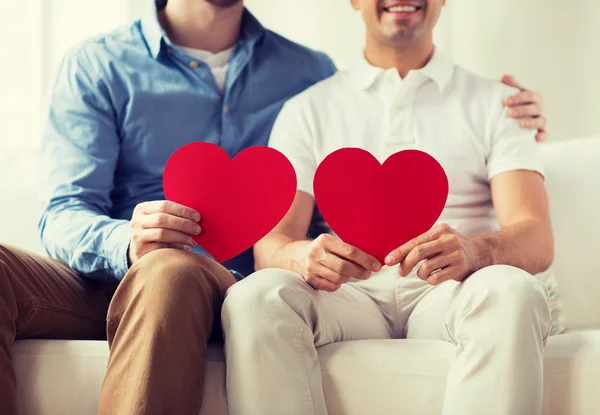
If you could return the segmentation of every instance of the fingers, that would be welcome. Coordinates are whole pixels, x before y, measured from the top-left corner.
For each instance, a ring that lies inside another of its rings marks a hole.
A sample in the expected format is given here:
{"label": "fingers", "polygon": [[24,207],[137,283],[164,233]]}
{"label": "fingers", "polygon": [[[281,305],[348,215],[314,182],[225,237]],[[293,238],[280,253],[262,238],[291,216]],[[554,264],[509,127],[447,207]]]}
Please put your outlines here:
{"label": "fingers", "polygon": [[513,107],[521,105],[525,105],[534,103],[541,104],[543,100],[540,94],[536,92],[527,90],[522,90],[521,92],[508,98],[505,103],[509,107]]}
{"label": "fingers", "polygon": [[422,280],[426,281],[435,273],[447,267],[453,263],[453,258],[449,255],[440,255],[427,260],[421,265],[417,271],[417,276]]}
{"label": "fingers", "polygon": [[521,128],[535,129],[542,133],[546,133],[546,119],[543,117],[539,117],[537,118],[525,119],[521,120]]}
{"label": "fingers", "polygon": [[349,281],[353,278],[360,279],[367,279],[371,276],[372,270],[379,270],[381,266],[376,259],[371,257],[360,250],[348,244],[344,243],[335,236],[323,234],[308,245],[308,249],[305,254],[304,268],[302,274],[303,278],[314,288],[329,291],[335,291],[343,284]]}
{"label": "fingers", "polygon": [[504,75],[501,81],[506,85],[517,88],[522,89],[524,89],[522,87],[514,77],[510,75]]}
{"label": "fingers", "polygon": [[[348,281],[353,278],[364,280],[368,279],[371,275],[371,271],[353,263],[345,260],[332,254],[328,254],[322,259],[321,264],[330,270],[336,275],[341,277],[344,279],[343,283]],[[341,282],[336,279],[330,279],[334,282]]]}
{"label": "fingers", "polygon": [[135,207],[130,225],[131,233],[131,239],[128,254],[128,259],[130,264],[134,263],[147,253],[161,248],[171,248],[188,250],[197,245],[191,235],[200,235],[201,229],[198,222],[202,218],[197,211],[171,201],[153,201],[139,204]]}
{"label": "fingers", "polygon": [[310,285],[315,289],[324,291],[333,292],[337,290],[341,287],[341,283],[336,283],[327,278],[323,278],[323,276],[327,276],[331,279],[335,273],[325,267],[320,268],[316,268],[315,272],[311,273],[305,277],[306,282]]}
{"label": "fingers", "polygon": [[315,270],[314,275],[320,278],[322,278],[333,283],[337,285],[341,285],[350,281],[351,277],[347,275],[341,274],[323,265],[319,265]]}
{"label": "fingers", "polygon": [[547,140],[547,121],[545,117],[543,105],[543,98],[539,93],[523,89],[519,86],[521,92],[508,98],[504,104],[510,108],[508,115],[512,118],[521,120],[520,124],[522,128],[539,130],[535,140],[541,142]]}
{"label": "fingers", "polygon": [[536,141],[539,142],[545,142],[548,138],[548,134],[545,132],[539,132],[536,136]]}
{"label": "fingers", "polygon": [[179,249],[189,251],[192,247],[187,245],[179,244],[167,244],[169,248],[175,249]]}
{"label": "fingers", "polygon": [[197,244],[190,235],[180,232],[167,229],[154,228],[152,229],[146,229],[141,231],[135,238],[139,239],[135,242],[138,244],[140,243],[145,244],[160,242],[158,243],[177,244],[186,245],[192,247],[196,246]]}
{"label": "fingers", "polygon": [[437,272],[436,272],[427,279],[427,282],[431,285],[438,285],[446,281],[453,280],[455,279],[454,274],[455,274],[454,270],[452,266],[449,266]]}
{"label": "fingers", "polygon": [[399,271],[401,276],[408,276],[412,271],[417,264],[422,261],[435,256],[439,254],[443,249],[439,240],[435,240],[421,245],[416,246],[406,257],[400,264]]}
{"label": "fingers", "polygon": [[169,214],[163,213],[156,213],[152,214],[148,214],[141,217],[141,227],[145,229],[159,228],[177,231],[191,235],[199,235],[201,231],[200,225],[194,221]]}
{"label": "fingers", "polygon": [[147,215],[157,213],[169,214],[196,222],[200,221],[201,215],[195,210],[171,201],[153,201],[142,203],[136,206],[136,210],[143,214]]}
{"label": "fingers", "polygon": [[[160,243],[156,242],[152,242],[143,245],[136,249],[134,253],[130,251],[134,248],[133,245],[130,245],[129,250],[129,254],[133,254],[136,259],[138,259],[147,254],[156,250],[169,248],[173,248],[175,244]],[[131,261],[132,265],[135,261]]]}
{"label": "fingers", "polygon": [[386,257],[385,262],[386,265],[391,266],[398,264],[405,260],[406,256],[416,247],[423,244],[436,240],[443,234],[453,232],[452,228],[446,224],[440,224],[433,227],[431,230],[408,242],[399,248],[393,251]]}
{"label": "fingers", "polygon": [[516,106],[511,108],[508,113],[509,116],[514,119],[521,119],[529,117],[533,118],[536,117],[541,117],[542,113],[540,105],[536,103],[529,103],[531,104]]}
{"label": "fingers", "polygon": [[[357,248],[344,242],[337,238],[331,237],[333,239],[327,240],[327,246],[331,252],[339,257],[350,261],[366,270],[378,272],[382,266],[377,259],[369,255]],[[334,267],[333,269],[337,271]]]}

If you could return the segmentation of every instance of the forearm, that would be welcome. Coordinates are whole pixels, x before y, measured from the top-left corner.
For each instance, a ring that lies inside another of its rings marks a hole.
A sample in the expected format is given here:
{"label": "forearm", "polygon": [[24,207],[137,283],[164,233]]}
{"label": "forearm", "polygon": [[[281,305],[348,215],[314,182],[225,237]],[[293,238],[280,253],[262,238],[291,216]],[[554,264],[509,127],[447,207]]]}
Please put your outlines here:
{"label": "forearm", "polygon": [[286,269],[295,272],[300,273],[302,260],[305,256],[303,252],[306,247],[310,244],[310,240],[298,240],[281,233],[271,233],[254,246],[255,268],[258,270],[268,268],[277,268]]}
{"label": "forearm", "polygon": [[73,269],[89,278],[96,279],[122,279],[128,269],[127,254],[130,239],[129,232],[129,222],[124,220],[116,220],[96,211],[90,206],[72,200],[69,202],[51,203],[44,212],[39,224],[39,230],[42,242],[50,256],[66,263]]}
{"label": "forearm", "polygon": [[553,236],[550,224],[540,220],[530,219],[506,227],[498,232],[474,238],[478,248],[476,253],[478,265],[478,270],[487,266],[502,264],[514,266],[533,274],[545,271],[552,264],[554,257],[554,247]]}

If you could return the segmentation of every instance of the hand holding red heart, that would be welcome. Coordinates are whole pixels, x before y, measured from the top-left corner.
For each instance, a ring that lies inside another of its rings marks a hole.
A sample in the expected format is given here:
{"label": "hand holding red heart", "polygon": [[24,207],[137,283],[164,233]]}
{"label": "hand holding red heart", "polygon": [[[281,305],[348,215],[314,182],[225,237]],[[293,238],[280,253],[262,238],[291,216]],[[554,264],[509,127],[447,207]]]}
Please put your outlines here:
{"label": "hand holding red heart", "polygon": [[201,213],[203,232],[192,237],[200,245],[219,262],[223,263],[250,248],[276,226],[289,209],[294,199],[296,188],[296,173],[288,159],[281,153],[271,148],[258,146],[243,150],[232,159],[224,150],[215,144],[196,142],[182,147],[173,154],[166,165],[163,180],[164,191],[167,199],[192,208]]}
{"label": "hand holding red heart", "polygon": [[201,229],[198,223],[201,218],[199,213],[192,209],[170,201],[152,201],[138,204],[134,210],[130,224],[131,238],[128,254],[129,264],[133,264],[147,253],[163,248],[189,249],[197,244],[192,237],[201,234]]}
{"label": "hand holding red heart", "polygon": [[447,177],[443,168],[430,154],[416,150],[404,150],[389,156],[382,165],[370,152],[356,148],[344,148],[331,153],[318,166],[314,180],[314,194],[320,213],[331,228],[342,240],[369,253],[382,262],[391,251],[422,234],[435,224],[443,210],[447,199],[449,186]]}
{"label": "hand holding red heart", "polygon": [[[436,278],[463,278],[470,267],[465,258],[456,253],[470,244],[446,228],[436,228],[439,232],[423,234],[435,223],[443,209],[448,195],[448,181],[442,166],[431,156],[419,150],[408,150],[393,154],[382,164],[370,153],[355,147],[334,151],[319,166],[314,177],[314,191],[316,202],[324,218],[340,238],[325,234],[313,241],[304,243],[298,257],[297,270],[313,288],[334,291],[352,278],[365,279],[381,269],[381,264],[392,249],[401,263],[417,246],[429,242],[444,249],[436,252],[439,257],[427,256],[431,262],[420,273],[444,260],[442,266],[432,269],[428,276],[437,269],[453,266]],[[289,160],[278,151],[265,147],[255,147],[244,150],[231,160],[225,151],[213,144],[193,143],[181,148],[169,159],[164,174],[164,187],[167,198],[177,203],[163,211],[142,206],[134,216],[132,227],[133,235],[130,256],[133,262],[149,251],[173,244],[185,248],[198,242],[221,263],[230,259],[252,246],[278,224],[292,204],[296,190],[296,174]],[[184,204],[202,213],[204,231],[200,236],[194,227],[185,221],[193,218],[181,210]],[[407,259],[414,262],[414,257],[425,259],[422,255],[413,254]],[[139,219],[141,213],[152,218]]]}
{"label": "hand holding red heart", "polygon": [[332,292],[338,289],[352,278],[364,280],[368,279],[372,273],[380,271],[382,266],[377,259],[329,234],[323,234],[306,245],[298,271],[309,285],[315,289]]}
{"label": "hand holding red heart", "polygon": [[430,230],[406,243],[389,254],[385,260],[386,265],[391,266],[399,264],[399,274],[404,277],[408,276],[420,262],[424,261],[417,271],[417,275],[420,279],[428,281],[432,285],[437,285],[447,280],[463,281],[466,277],[484,266],[483,264],[491,263],[490,258],[491,253],[488,246],[475,238],[468,238],[456,231],[446,224],[440,224],[435,226]]}

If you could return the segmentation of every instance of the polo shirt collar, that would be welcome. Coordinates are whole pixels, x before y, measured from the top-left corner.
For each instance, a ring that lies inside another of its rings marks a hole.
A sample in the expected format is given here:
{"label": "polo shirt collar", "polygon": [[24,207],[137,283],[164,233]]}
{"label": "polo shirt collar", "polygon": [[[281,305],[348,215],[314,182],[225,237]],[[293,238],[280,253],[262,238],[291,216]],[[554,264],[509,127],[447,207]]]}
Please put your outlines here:
{"label": "polo shirt collar", "polygon": [[[143,13],[141,19],[141,30],[147,44],[152,57],[156,59],[165,45],[171,43],[167,35],[161,25],[158,18],[158,13],[166,6],[167,0],[149,0]],[[240,41],[247,43],[251,46],[263,36],[266,30],[258,20],[245,8],[243,17],[240,37]]]}
{"label": "polo shirt collar", "polygon": [[[438,87],[440,91],[444,91],[451,79],[455,69],[455,65],[436,47],[430,60],[423,68],[411,71],[418,73],[433,81]],[[384,69],[371,65],[363,55],[359,61],[349,70],[354,82],[360,89],[364,90],[368,89],[388,71]]]}

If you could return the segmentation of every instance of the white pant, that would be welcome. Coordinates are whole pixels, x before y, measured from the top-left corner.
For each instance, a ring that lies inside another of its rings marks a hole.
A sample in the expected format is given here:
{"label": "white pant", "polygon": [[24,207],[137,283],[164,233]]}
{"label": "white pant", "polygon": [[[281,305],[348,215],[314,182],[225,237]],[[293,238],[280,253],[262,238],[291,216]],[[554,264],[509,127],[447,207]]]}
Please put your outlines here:
{"label": "white pant", "polygon": [[396,268],[387,268],[366,281],[352,281],[333,293],[313,290],[299,275],[289,271],[274,269],[261,270],[231,287],[223,304],[222,316],[227,364],[227,387],[230,415],[244,415],[327,414],[319,361],[316,348],[335,342],[366,339],[421,338],[444,340],[457,345],[456,357],[449,371],[443,409],[443,415],[535,415],[540,413],[542,400],[543,349],[551,324],[548,296],[544,285],[528,273],[510,266],[494,266],[480,270],[460,284],[452,281],[433,288],[414,274],[406,278],[399,277]]}

